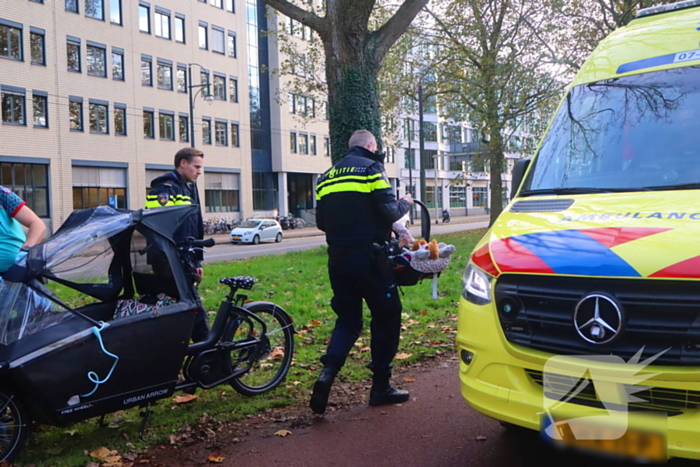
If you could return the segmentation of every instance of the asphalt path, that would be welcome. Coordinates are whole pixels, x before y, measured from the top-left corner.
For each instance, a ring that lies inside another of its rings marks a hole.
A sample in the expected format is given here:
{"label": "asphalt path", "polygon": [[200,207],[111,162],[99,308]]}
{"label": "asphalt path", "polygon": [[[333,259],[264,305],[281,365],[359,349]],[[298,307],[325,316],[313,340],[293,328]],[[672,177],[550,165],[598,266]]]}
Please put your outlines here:
{"label": "asphalt path", "polygon": [[[222,467],[262,467],[273,466],[296,467],[512,467],[548,466],[615,467],[625,464],[577,452],[561,451],[540,441],[538,432],[515,428],[505,429],[498,422],[472,410],[461,395],[456,358],[421,368],[413,368],[394,376],[397,384],[411,391],[411,401],[395,406],[369,407],[365,402],[346,409],[332,410],[324,416],[309,415],[304,424],[297,417],[292,421],[271,423],[243,437],[235,429],[213,441],[179,449],[155,449],[148,453],[149,460],[144,467],[161,467],[165,466],[196,467],[211,465],[207,460],[208,455],[215,451]],[[350,391],[341,383],[334,385],[330,401],[336,401]],[[677,459],[668,463],[672,467],[698,466],[697,462]],[[289,431],[283,438],[279,430]],[[365,397],[367,391],[359,389]]]}
{"label": "asphalt path", "polygon": [[[257,245],[247,244],[233,244],[225,242],[226,236],[218,236],[216,246],[206,250],[204,263],[248,258],[257,256],[281,254],[293,251],[300,251],[313,249],[326,244],[324,235],[318,230],[309,231],[310,236],[287,237],[280,243],[262,243]],[[469,230],[482,229],[488,226],[488,222],[473,222],[469,223],[431,225],[431,236]],[[420,227],[414,226],[409,229],[413,236],[420,236]]]}

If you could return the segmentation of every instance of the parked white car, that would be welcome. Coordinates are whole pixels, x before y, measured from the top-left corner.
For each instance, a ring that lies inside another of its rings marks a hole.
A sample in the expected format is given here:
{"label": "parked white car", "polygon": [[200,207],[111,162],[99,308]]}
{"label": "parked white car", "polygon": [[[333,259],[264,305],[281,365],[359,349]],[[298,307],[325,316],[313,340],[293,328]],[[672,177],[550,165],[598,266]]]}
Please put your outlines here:
{"label": "parked white car", "polygon": [[230,236],[231,243],[248,243],[257,244],[263,241],[269,241],[282,242],[282,230],[280,225],[276,220],[270,219],[252,219],[242,223],[231,231]]}

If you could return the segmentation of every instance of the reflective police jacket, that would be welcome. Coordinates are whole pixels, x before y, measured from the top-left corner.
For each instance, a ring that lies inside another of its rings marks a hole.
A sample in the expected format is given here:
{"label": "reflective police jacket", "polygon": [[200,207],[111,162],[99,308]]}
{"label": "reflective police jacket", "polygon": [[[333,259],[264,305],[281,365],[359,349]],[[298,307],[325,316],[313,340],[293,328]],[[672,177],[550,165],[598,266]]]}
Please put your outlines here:
{"label": "reflective police jacket", "polygon": [[[159,207],[192,204],[201,205],[196,184],[187,184],[179,172],[174,170],[154,179],[151,183],[151,190],[147,197],[145,208],[155,208]],[[201,208],[197,213],[185,221],[180,229],[174,233],[173,237],[176,242],[181,241],[188,237],[199,239],[203,239],[203,222]],[[198,268],[203,256],[201,252],[197,251],[195,255]]]}
{"label": "reflective police jacket", "polygon": [[316,213],[317,227],[326,233],[327,244],[351,247],[364,247],[376,243],[382,243],[390,237],[392,223],[401,218],[409,210],[409,203],[404,200],[397,200],[389,182],[382,163],[384,157],[359,146],[353,146],[341,160],[319,178],[316,191],[317,208]]}

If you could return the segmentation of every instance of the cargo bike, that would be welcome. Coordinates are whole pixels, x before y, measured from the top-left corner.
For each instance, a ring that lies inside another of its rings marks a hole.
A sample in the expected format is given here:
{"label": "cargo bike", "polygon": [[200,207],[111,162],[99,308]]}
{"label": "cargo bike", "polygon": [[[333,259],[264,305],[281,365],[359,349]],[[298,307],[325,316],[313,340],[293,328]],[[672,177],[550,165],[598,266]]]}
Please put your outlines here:
{"label": "cargo bike", "polygon": [[103,206],[74,212],[48,241],[32,247],[26,256],[5,273],[0,286],[0,461],[14,458],[23,447],[32,422],[62,426],[136,406],[143,407],[142,434],[153,402],[172,396],[175,391],[191,391],[227,383],[243,395],[253,396],[273,389],[283,381],[292,361],[294,328],[290,316],[280,307],[270,302],[251,302],[237,290],[250,290],[255,280],[247,276],[222,278],[219,282],[229,288],[205,342],[190,343],[196,313],[202,312],[195,293],[193,251],[214,242],[189,240],[176,244],[172,234],[198,207],[180,206],[149,210],[129,211]]}

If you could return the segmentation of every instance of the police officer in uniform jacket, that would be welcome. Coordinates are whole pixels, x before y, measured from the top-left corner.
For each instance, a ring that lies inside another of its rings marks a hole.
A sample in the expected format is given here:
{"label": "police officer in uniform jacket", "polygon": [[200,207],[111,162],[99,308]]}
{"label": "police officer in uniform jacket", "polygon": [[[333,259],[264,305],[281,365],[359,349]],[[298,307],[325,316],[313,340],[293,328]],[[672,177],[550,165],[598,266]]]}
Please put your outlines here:
{"label": "police officer in uniform jacket", "polygon": [[362,300],[366,301],[371,313],[371,349],[373,380],[369,405],[380,405],[406,402],[409,397],[408,392],[396,389],[390,385],[391,365],[399,344],[402,307],[395,280],[385,253],[379,252],[373,245],[383,245],[390,237],[392,224],[406,213],[413,202],[409,194],[405,199],[397,200],[388,181],[383,164],[383,155],[376,153],[377,145],[374,136],[367,130],[358,130],[350,138],[348,151],[345,157],[319,178],[316,193],[317,204],[316,219],[318,228],[326,233],[329,257],[328,264],[330,281],[334,294],[331,304],[337,318],[326,353],[321,359],[324,367],[314,386],[310,406],[315,413],[325,413],[331,386],[335,377],[360,334],[363,325]]}
{"label": "police officer in uniform jacket", "polygon": [[[175,169],[151,181],[151,190],[147,197],[146,208],[153,208],[193,204],[201,206],[196,181],[203,169],[203,152],[197,149],[189,147],[180,150],[176,153],[174,161]],[[176,242],[180,242],[189,237],[197,239],[203,239],[203,221],[201,209],[185,221],[178,231],[174,233],[173,238]],[[197,342],[205,340],[209,332],[207,322],[206,314],[197,295],[200,306],[196,316],[192,336],[193,341]],[[201,264],[203,257],[202,251],[195,251],[195,264],[197,275],[201,278],[203,271]]]}

